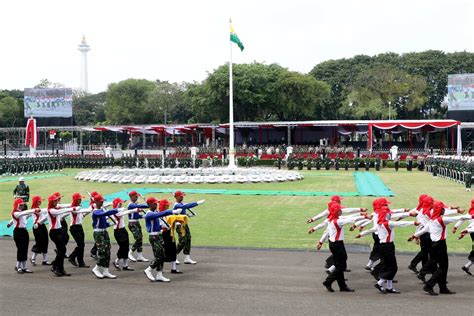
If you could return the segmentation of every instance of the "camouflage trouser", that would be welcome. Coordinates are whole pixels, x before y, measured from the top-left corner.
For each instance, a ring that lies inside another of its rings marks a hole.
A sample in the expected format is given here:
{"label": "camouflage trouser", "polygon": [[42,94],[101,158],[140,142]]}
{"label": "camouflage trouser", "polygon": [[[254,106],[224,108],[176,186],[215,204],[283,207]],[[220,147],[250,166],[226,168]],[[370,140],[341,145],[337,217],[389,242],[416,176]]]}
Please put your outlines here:
{"label": "camouflage trouser", "polygon": [[98,266],[107,268],[109,267],[110,259],[110,254],[111,248],[110,239],[107,231],[103,231],[101,232],[95,232],[93,233],[95,244],[96,242],[97,249],[97,253],[98,257],[97,264]]}
{"label": "camouflage trouser", "polygon": [[[190,255],[191,247],[191,234],[189,229],[189,225],[181,225],[176,228],[179,236],[179,240],[177,248],[177,254],[178,254],[183,250],[184,255]],[[183,228],[184,230],[184,236],[182,233]]]}
{"label": "camouflage trouser", "polygon": [[135,241],[132,245],[131,250],[133,251],[142,252],[143,250],[143,236],[140,223],[138,222],[133,222],[128,224],[128,226],[135,240]]}
{"label": "camouflage trouser", "polygon": [[149,241],[152,247],[153,252],[154,256],[154,260],[151,261],[150,267],[159,271],[161,271],[163,268],[165,257],[164,243],[163,238],[161,234],[157,235],[150,235],[149,237]]}

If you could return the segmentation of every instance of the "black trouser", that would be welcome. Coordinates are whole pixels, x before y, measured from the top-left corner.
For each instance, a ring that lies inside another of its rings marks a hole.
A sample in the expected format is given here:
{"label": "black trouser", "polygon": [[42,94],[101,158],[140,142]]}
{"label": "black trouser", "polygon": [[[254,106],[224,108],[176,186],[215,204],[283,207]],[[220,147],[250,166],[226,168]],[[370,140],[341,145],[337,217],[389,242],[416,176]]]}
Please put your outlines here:
{"label": "black trouser", "polygon": [[382,279],[389,280],[393,280],[398,270],[397,263],[395,255],[395,246],[393,242],[388,243],[380,243],[380,266],[378,272],[378,277]]}
{"label": "black trouser", "polygon": [[70,237],[68,233],[68,227],[67,223],[65,219],[62,219],[61,222],[61,229],[63,236],[63,240],[65,248],[66,247],[69,241]]}
{"label": "black trouser", "polygon": [[378,234],[372,233],[372,237],[374,242],[372,250],[370,254],[369,259],[375,262],[376,261],[380,259],[380,238],[379,240]]}
{"label": "black trouser", "polygon": [[94,256],[97,256],[97,245],[95,242],[94,244],[90,251],[90,254]]}
{"label": "black trouser", "polygon": [[474,233],[470,233],[470,235],[472,242],[472,248],[470,253],[468,257],[468,261],[469,260],[472,262],[474,262]]}
{"label": "black trouser", "polygon": [[119,248],[117,252],[117,258],[120,259],[128,259],[129,245],[129,238],[127,230],[125,228],[121,228],[119,229],[114,229],[114,236],[119,247]]}
{"label": "black trouser", "polygon": [[446,279],[447,281],[447,274],[449,266],[449,260],[448,258],[446,240],[440,240],[432,243],[432,250],[430,255],[430,259],[437,268],[430,279],[427,281],[426,286],[431,288],[438,284],[441,291],[447,290]]}
{"label": "black trouser", "polygon": [[15,228],[13,234],[15,244],[17,248],[17,261],[26,261],[28,256],[29,235],[26,229],[27,228]]}
{"label": "black trouser", "polygon": [[70,255],[70,259],[75,260],[77,257],[77,261],[79,265],[85,265],[84,260],[85,236],[83,228],[81,224],[77,224],[79,225],[71,225],[69,229],[71,234],[77,245],[73,252]]}
{"label": "black trouser", "polygon": [[44,254],[48,252],[48,244],[49,240],[48,236],[48,232],[45,224],[41,224],[35,229],[33,229],[33,233],[35,238],[35,244],[32,248],[32,252],[37,253],[44,253]]}
{"label": "black trouser", "polygon": [[162,233],[163,240],[164,242],[165,258],[164,262],[169,262],[176,261],[177,255],[177,249],[176,244],[172,237],[171,236],[171,230],[167,230]]}
{"label": "black trouser", "polygon": [[431,260],[430,259],[432,252],[432,246],[433,242],[431,241],[430,234],[426,233],[421,236],[420,237],[420,243],[421,251],[423,254],[423,259],[426,260],[421,269],[420,268],[420,273],[421,275],[425,275],[429,273],[433,273],[437,268],[435,262]]}
{"label": "black trouser", "polygon": [[53,262],[52,263],[53,268],[56,270],[60,271],[64,271],[64,261],[66,250],[66,249],[63,238],[63,233],[61,229],[51,229],[49,233],[49,235],[51,239],[54,243],[56,247],[56,256]]}
{"label": "black trouser", "polygon": [[339,241],[333,242],[329,241],[329,248],[334,258],[335,270],[329,274],[324,283],[327,285],[331,285],[336,280],[340,289],[347,287],[344,276],[344,272],[347,267],[347,255],[343,241]]}
{"label": "black trouser", "polygon": [[[410,263],[411,268],[412,267],[416,267],[418,263],[422,262],[422,266],[425,266],[427,263],[429,258],[429,254],[431,247],[431,243],[430,234],[426,233],[420,236],[420,250]],[[427,271],[428,267],[427,268],[426,266],[425,271]]]}
{"label": "black trouser", "polygon": [[334,256],[331,254],[330,256],[326,258],[325,268],[328,269],[332,266],[334,265]]}

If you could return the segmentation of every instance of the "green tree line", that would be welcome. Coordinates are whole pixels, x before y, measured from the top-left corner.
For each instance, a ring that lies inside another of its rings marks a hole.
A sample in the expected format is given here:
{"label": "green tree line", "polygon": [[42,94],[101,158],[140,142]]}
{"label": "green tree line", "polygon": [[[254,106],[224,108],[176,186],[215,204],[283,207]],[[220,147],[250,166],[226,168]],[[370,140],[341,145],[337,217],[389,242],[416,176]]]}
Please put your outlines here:
{"label": "green tree line", "polygon": [[[386,119],[390,117],[396,119],[444,118],[447,110],[443,102],[447,93],[447,78],[449,74],[464,73],[474,73],[474,53],[465,52],[447,53],[435,50],[421,52],[401,54],[386,53],[373,56],[359,55],[349,58],[326,61],[316,65],[308,74],[291,71],[277,64],[249,63],[233,65],[234,105],[234,117],[236,121],[328,120],[333,119]],[[206,123],[220,123],[228,121],[229,107],[229,87],[228,64],[211,71],[202,82],[174,83],[159,80],[129,79],[109,85],[107,91],[96,94],[75,93],[73,105],[74,122],[78,125],[116,124]],[[22,92],[17,90],[7,91],[0,91],[0,126],[21,126],[23,121],[18,119],[23,110]],[[37,87],[58,86],[43,79]]]}

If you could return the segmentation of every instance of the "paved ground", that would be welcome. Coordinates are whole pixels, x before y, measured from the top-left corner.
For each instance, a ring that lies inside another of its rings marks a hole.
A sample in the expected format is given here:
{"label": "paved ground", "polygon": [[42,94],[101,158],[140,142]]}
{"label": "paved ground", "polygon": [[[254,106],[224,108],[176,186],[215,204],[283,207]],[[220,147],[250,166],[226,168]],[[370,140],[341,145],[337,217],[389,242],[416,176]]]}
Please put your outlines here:
{"label": "paved ground", "polygon": [[[182,274],[177,276],[167,273],[170,267],[166,265],[165,274],[173,280],[168,284],[148,282],[143,273],[144,263],[134,264],[135,272],[117,272],[118,278],[114,280],[96,280],[89,269],[78,269],[66,262],[66,269],[73,276],[60,278],[54,277],[47,267],[39,266],[33,268],[35,274],[17,275],[13,270],[16,255],[13,240],[0,238],[0,315],[56,314],[79,315],[104,315],[132,313],[142,315],[171,313],[175,315],[221,314],[322,315],[340,315],[346,313],[353,315],[394,314],[417,315],[473,315],[474,278],[468,277],[458,268],[465,262],[465,257],[450,257],[449,287],[459,293],[452,296],[429,297],[422,292],[420,282],[405,268],[410,256],[398,255],[400,269],[396,288],[402,291],[402,295],[381,295],[373,287],[373,278],[361,269],[366,262],[367,254],[349,254],[349,267],[354,271],[347,274],[349,286],[355,289],[355,293],[329,293],[320,285],[326,276],[322,268],[327,253],[289,251],[194,249],[193,256],[198,262],[196,266],[181,265]],[[146,246],[145,255],[151,256],[150,248]],[[91,246],[89,243],[86,247],[87,253]]]}

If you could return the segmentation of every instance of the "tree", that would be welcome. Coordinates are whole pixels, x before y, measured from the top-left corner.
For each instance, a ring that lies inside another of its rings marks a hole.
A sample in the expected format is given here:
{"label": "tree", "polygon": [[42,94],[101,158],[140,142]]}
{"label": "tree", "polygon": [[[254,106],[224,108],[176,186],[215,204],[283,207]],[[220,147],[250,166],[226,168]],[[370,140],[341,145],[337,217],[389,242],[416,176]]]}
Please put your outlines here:
{"label": "tree", "polygon": [[171,83],[164,81],[157,80],[154,89],[149,92],[146,108],[147,118],[150,123],[165,123],[165,116],[166,118],[166,123],[187,123],[191,117],[192,113],[185,103],[184,98],[184,91],[187,85],[183,84]]}
{"label": "tree", "polygon": [[106,121],[105,110],[106,92],[100,92],[102,93],[79,96],[74,95],[73,102],[73,114],[74,120],[76,125],[94,125],[98,123],[102,123]]}
{"label": "tree", "polygon": [[107,123],[112,124],[143,124],[149,122],[150,120],[147,116],[147,111],[148,97],[155,87],[155,83],[142,79],[128,79],[117,83],[113,83],[109,85],[106,98],[105,113]]}
{"label": "tree", "polygon": [[36,89],[47,88],[63,88],[66,86],[62,83],[57,83],[59,82],[54,83],[50,81],[47,79],[41,79],[39,83],[33,87]]}
{"label": "tree", "polygon": [[426,82],[423,77],[409,74],[390,66],[379,65],[359,74],[354,82],[349,88],[349,94],[339,111],[342,115],[357,119],[385,119],[389,118],[389,109],[391,109],[391,118],[411,118],[416,114],[426,101],[426,97],[424,93],[427,87]]}
{"label": "tree", "polygon": [[5,94],[0,94],[0,126],[7,127],[17,127],[21,126],[24,120],[23,115],[23,111],[21,107],[16,99],[10,96],[6,96]]}
{"label": "tree", "polygon": [[274,105],[273,109],[278,120],[294,120],[315,119],[314,114],[321,111],[319,108],[323,105],[325,100],[330,96],[330,86],[326,83],[316,80],[314,77],[296,72],[284,71],[280,75],[276,84],[275,92]]}

